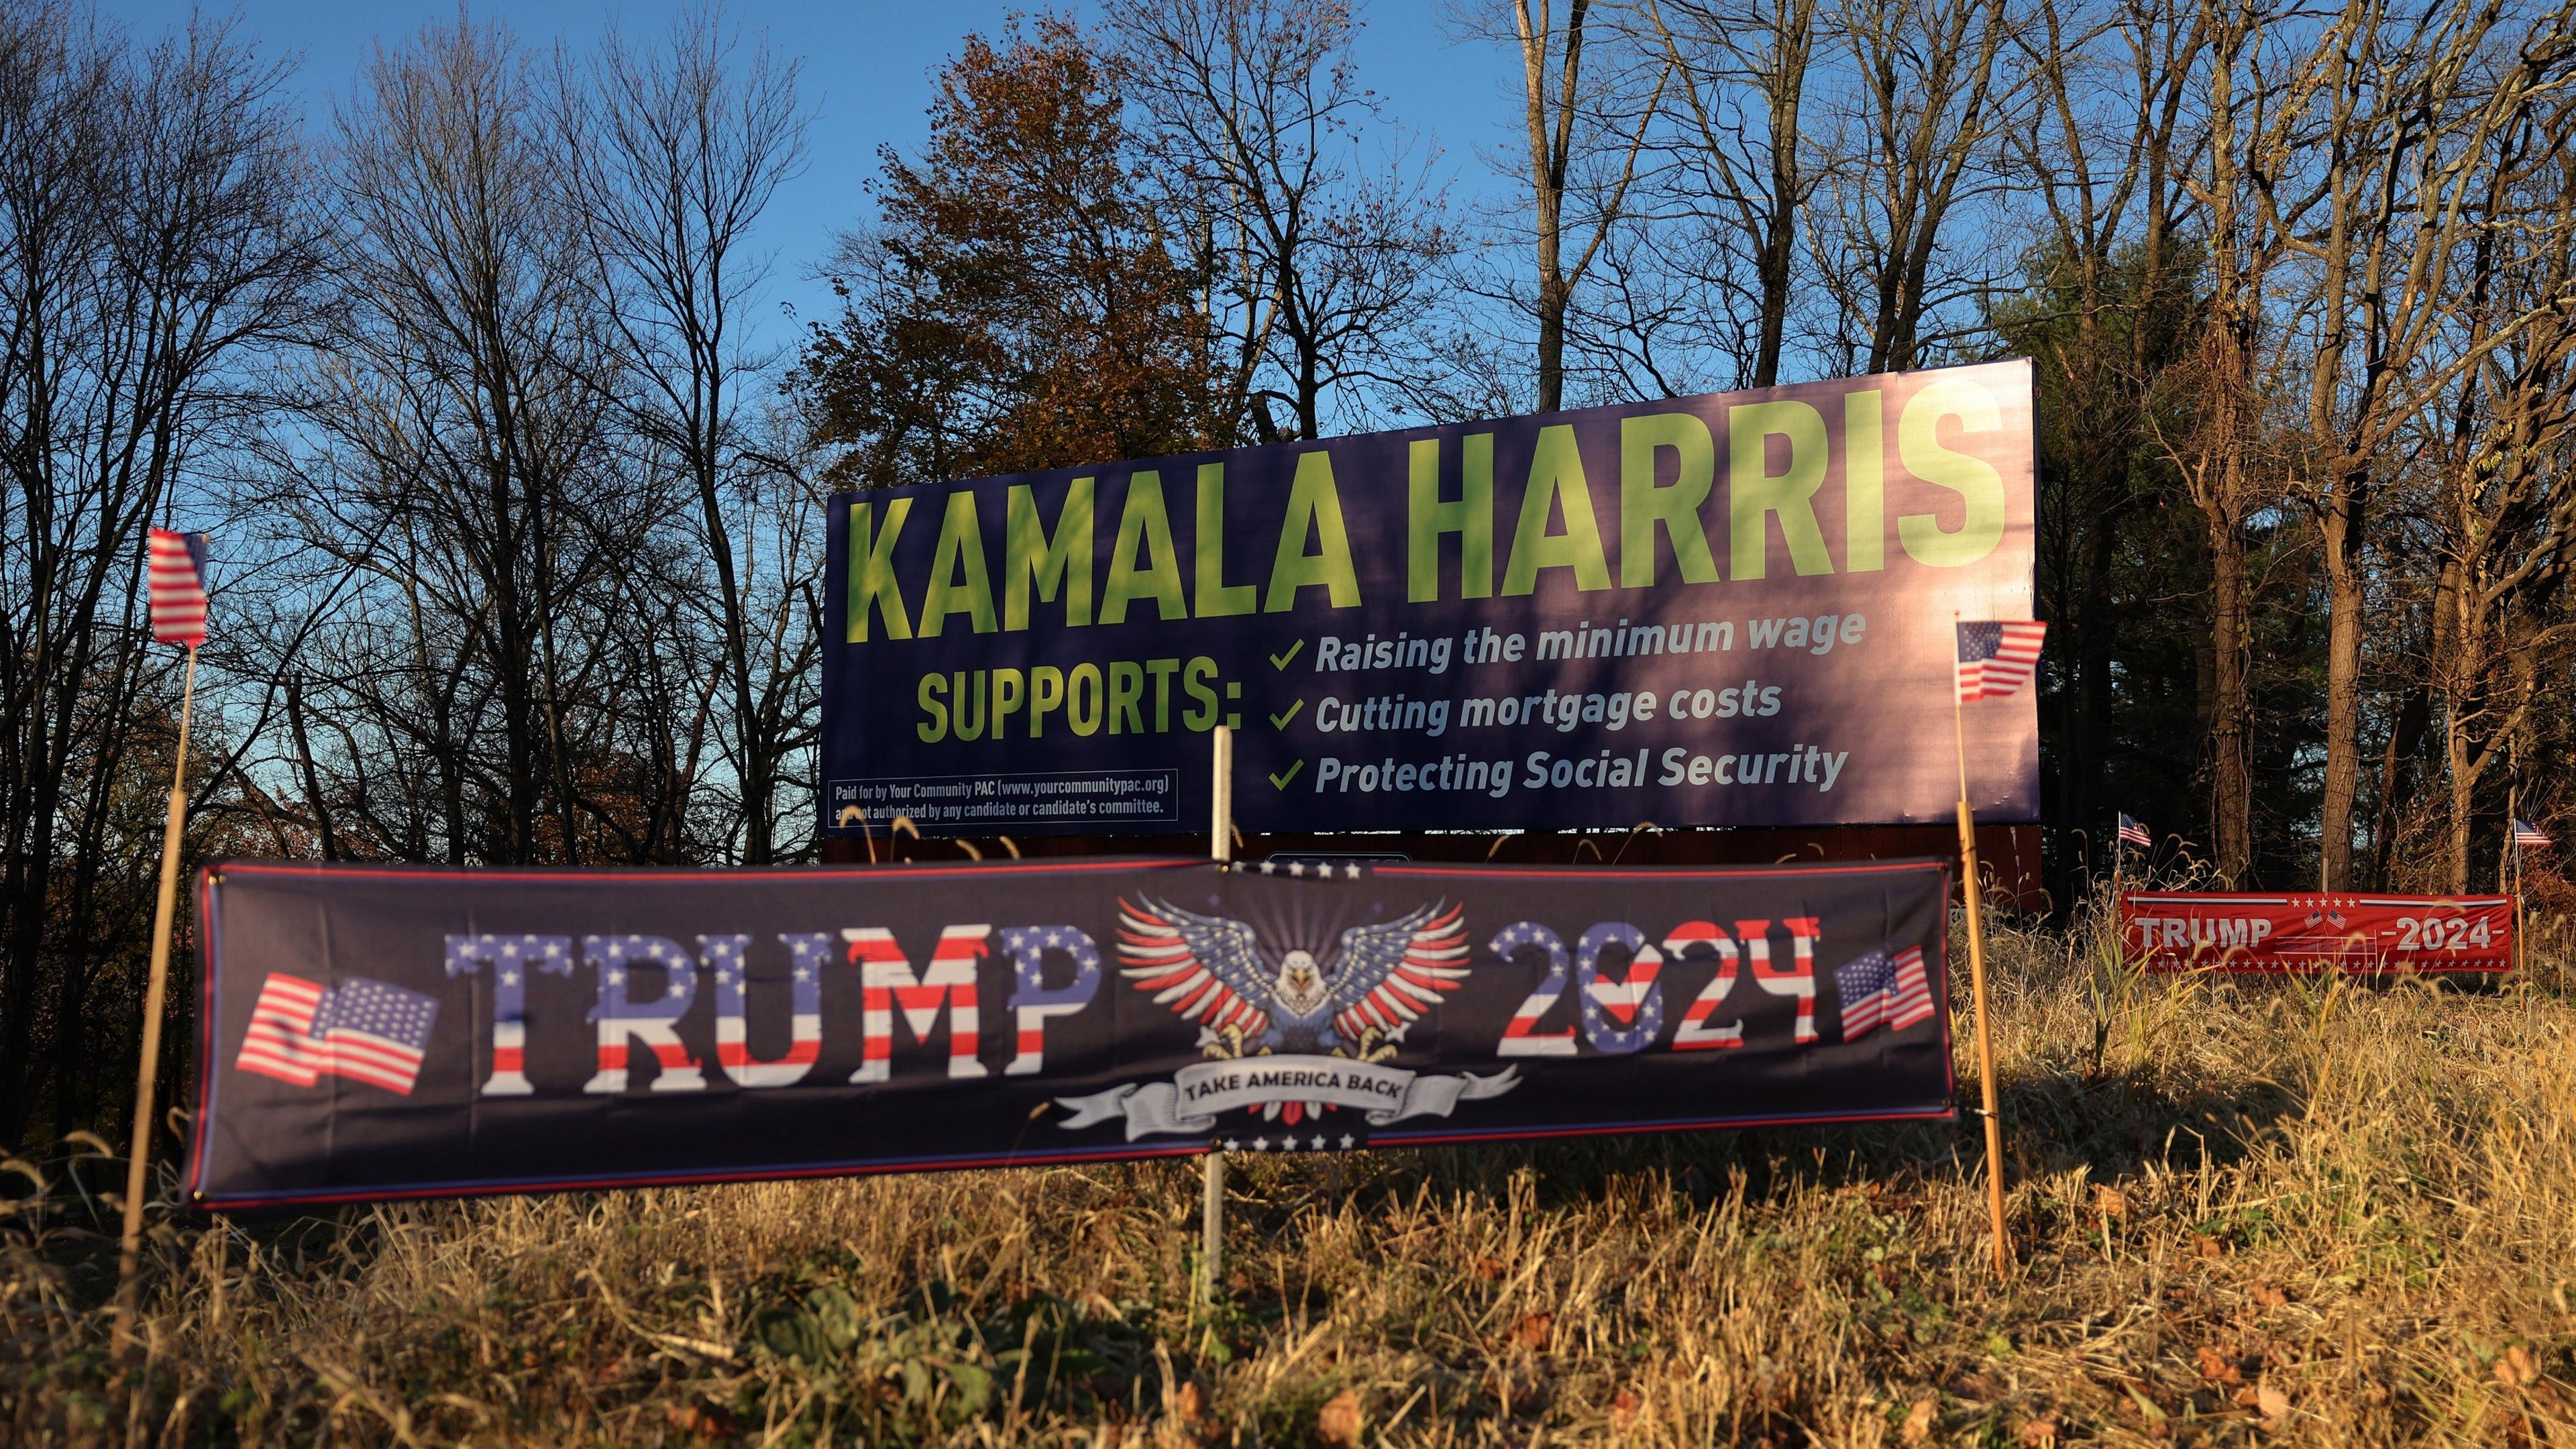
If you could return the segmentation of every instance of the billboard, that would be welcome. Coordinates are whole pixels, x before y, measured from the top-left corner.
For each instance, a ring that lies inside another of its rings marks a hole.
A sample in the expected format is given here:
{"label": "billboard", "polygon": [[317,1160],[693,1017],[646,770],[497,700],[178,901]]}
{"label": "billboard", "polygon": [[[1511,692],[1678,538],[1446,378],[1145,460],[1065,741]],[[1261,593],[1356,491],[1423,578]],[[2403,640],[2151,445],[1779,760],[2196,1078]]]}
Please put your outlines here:
{"label": "billboard", "polygon": [[1942,867],[1923,861],[1801,868],[1591,870],[1093,860],[832,870],[473,870],[225,862],[201,876],[198,1099],[186,1180],[192,1202],[214,1208],[1140,1158],[1200,1151],[1307,1151],[1786,1123],[1941,1118],[1951,1111]]}
{"label": "billboard", "polygon": [[[1206,733],[1222,722],[1237,731],[1235,819],[1251,831],[1945,823],[1958,793],[1951,729],[1955,621],[2032,616],[2034,461],[2030,365],[2020,360],[837,496],[830,501],[820,804],[826,831],[853,836],[904,817],[929,834],[1168,832],[1200,828],[1209,816]],[[2036,691],[1968,714],[1972,798],[1982,820],[2034,821],[2038,808]]]}

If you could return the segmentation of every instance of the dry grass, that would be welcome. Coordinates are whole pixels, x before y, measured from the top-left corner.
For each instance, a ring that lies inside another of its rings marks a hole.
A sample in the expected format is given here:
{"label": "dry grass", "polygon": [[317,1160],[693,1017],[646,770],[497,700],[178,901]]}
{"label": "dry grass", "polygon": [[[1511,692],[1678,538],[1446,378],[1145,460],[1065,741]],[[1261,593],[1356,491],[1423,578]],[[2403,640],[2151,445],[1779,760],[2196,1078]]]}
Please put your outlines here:
{"label": "dry grass", "polygon": [[1193,1309],[1196,1168],[1179,1163],[393,1207],[320,1220],[164,1224],[148,1322],[154,1352],[141,1395],[119,1395],[100,1309],[114,1244],[90,1236],[80,1181],[111,1174],[61,1165],[0,1246],[8,1442],[143,1442],[1451,1444],[1578,1442],[1872,1445],[1934,1443],[2576,1444],[2576,1010],[2562,953],[2496,995],[2429,988],[2123,981],[2100,967],[2098,938],[2006,934],[1997,950],[2018,1277],[1991,1282],[1973,1124],[1239,1163],[1222,1305]]}

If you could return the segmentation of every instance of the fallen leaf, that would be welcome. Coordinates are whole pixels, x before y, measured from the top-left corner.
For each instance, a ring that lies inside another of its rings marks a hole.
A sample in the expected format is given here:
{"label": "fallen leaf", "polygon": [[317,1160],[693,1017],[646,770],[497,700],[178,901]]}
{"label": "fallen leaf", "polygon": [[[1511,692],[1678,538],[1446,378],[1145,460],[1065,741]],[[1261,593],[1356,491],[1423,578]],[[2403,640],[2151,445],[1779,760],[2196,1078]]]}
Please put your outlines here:
{"label": "fallen leaf", "polygon": [[1476,1276],[1491,1281],[1500,1281],[1507,1273],[1507,1265],[1502,1259],[1490,1257],[1479,1257],[1472,1263],[1472,1269]]}
{"label": "fallen leaf", "polygon": [[2199,1258],[2214,1259],[2223,1256],[2225,1250],[2223,1244],[2217,1239],[2206,1235],[2194,1234],[2194,1251]]}
{"label": "fallen leaf", "polygon": [[1173,1396],[1172,1411],[1175,1416],[1190,1423],[1196,1423],[1204,1417],[1204,1405],[1201,1392],[1195,1382],[1183,1382]]}
{"label": "fallen leaf", "polygon": [[2514,1345],[2507,1348],[2494,1367],[2494,1376],[2503,1387],[2512,1388],[2535,1382],[2538,1377],[2533,1359],[2527,1348],[2520,1345]]}
{"label": "fallen leaf", "polygon": [[2103,1216],[2125,1222],[2131,1217],[2131,1207],[2129,1200],[2124,1193],[2106,1186],[2097,1185],[2095,1189],[2096,1208]]}
{"label": "fallen leaf", "polygon": [[1612,1404],[1612,1417],[1614,1425],[1624,1426],[1628,1420],[1632,1419],[1642,1406],[1642,1399],[1631,1390],[1622,1388],[1614,1397]]}
{"label": "fallen leaf", "polygon": [[2257,1407],[2260,1397],[2257,1389],[2251,1385],[2239,1389],[2232,1399],[2233,1404],[2238,1407],[2251,1409]]}
{"label": "fallen leaf", "polygon": [[666,1419],[673,1428],[704,1438],[729,1437],[735,1431],[730,1413],[711,1405],[690,1403],[669,1405],[665,1410]]}
{"label": "fallen leaf", "polygon": [[1554,1316],[1552,1312],[1538,1312],[1526,1316],[1517,1323],[1510,1336],[1513,1343],[1520,1347],[1535,1351],[1544,1348],[1549,1338]]}
{"label": "fallen leaf", "polygon": [[2264,1306],[2273,1307],[2285,1306],[2289,1301],[2287,1293],[2281,1288],[2267,1284],[2258,1284],[2252,1294],[2256,1301]]}
{"label": "fallen leaf", "polygon": [[1901,1438],[1907,1446],[1920,1446],[1929,1442],[1937,1426],[1938,1414],[1938,1401],[1928,1397],[1915,1401],[1901,1427]]}
{"label": "fallen leaf", "polygon": [[1316,1441],[1333,1449],[1358,1449],[1362,1428],[1362,1411],[1360,1398],[1355,1389],[1345,1388],[1326,1403],[1320,1410],[1316,1428]]}
{"label": "fallen leaf", "polygon": [[2257,1406],[2266,1419],[2278,1419],[2286,1415],[2290,1408],[2290,1399],[2286,1391],[2272,1384],[2267,1380],[2257,1387]]}
{"label": "fallen leaf", "polygon": [[2242,1375],[2236,1364],[2213,1347],[2205,1345],[2196,1350],[2196,1355],[2200,1373],[2206,1379],[2216,1383],[2233,1384],[2242,1382]]}
{"label": "fallen leaf", "polygon": [[2052,1418],[2039,1418],[2026,1421],[2020,1427],[2017,1438],[2019,1443],[2029,1449],[2054,1449],[2060,1433],[2059,1424]]}

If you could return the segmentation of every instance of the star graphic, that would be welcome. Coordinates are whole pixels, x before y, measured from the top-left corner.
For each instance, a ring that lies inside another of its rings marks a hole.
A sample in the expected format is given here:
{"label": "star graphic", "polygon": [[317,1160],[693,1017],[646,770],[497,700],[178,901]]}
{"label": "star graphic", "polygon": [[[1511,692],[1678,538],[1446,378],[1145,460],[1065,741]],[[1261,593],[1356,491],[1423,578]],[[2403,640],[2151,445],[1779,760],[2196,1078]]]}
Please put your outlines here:
{"label": "star graphic", "polygon": [[1324,1149],[1326,1145],[1326,1138],[1319,1134],[1312,1139],[1312,1148],[1319,1151]]}
{"label": "star graphic", "polygon": [[1253,1142],[1252,1147],[1255,1152],[1262,1152],[1267,1150],[1268,1144],[1266,1137],[1257,1137]]}
{"label": "star graphic", "polygon": [[604,979],[611,985],[622,985],[625,980],[625,974],[622,970],[612,969],[604,973]]}
{"label": "star graphic", "polygon": [[1341,1149],[1348,1150],[1353,1148],[1355,1144],[1354,1136],[1345,1133],[1340,1140]]}
{"label": "star graphic", "polygon": [[516,941],[505,941],[501,947],[501,955],[505,957],[515,957],[521,948]]}
{"label": "star graphic", "polygon": [[1305,873],[1305,864],[1301,862],[1291,862],[1289,869],[1290,874],[1294,877],[1302,877]]}
{"label": "star graphic", "polygon": [[1346,867],[1346,878],[1355,880],[1361,877],[1361,867],[1355,862]]}
{"label": "star graphic", "polygon": [[1225,1150],[1230,1151],[1240,1151],[1240,1144],[1237,1139],[1229,1138],[1223,1144]]}
{"label": "star graphic", "polygon": [[515,971],[501,971],[499,978],[502,985],[507,986],[517,986],[520,982],[520,975]]}

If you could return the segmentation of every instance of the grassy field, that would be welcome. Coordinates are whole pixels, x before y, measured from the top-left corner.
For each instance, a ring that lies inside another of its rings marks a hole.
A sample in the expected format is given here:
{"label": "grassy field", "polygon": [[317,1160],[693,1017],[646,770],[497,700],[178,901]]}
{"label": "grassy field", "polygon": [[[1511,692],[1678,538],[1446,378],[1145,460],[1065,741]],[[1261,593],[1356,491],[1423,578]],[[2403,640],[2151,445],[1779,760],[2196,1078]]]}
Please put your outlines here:
{"label": "grassy field", "polygon": [[0,1439],[12,1443],[739,1443],[2047,1445],[2053,1443],[2576,1444],[2576,980],[2555,948],[2504,991],[2124,980],[2102,968],[2097,938],[2005,933],[1996,950],[2017,1276],[1992,1281],[1974,1125],[1649,1139],[1594,1145],[1238,1161],[1221,1302],[1193,1307],[1198,1172],[1184,1162],[351,1210],[335,1219],[162,1224],[146,1322],[152,1358],[134,1394],[114,1376],[104,1310],[114,1258],[110,1162],[58,1163],[0,1233]]}

